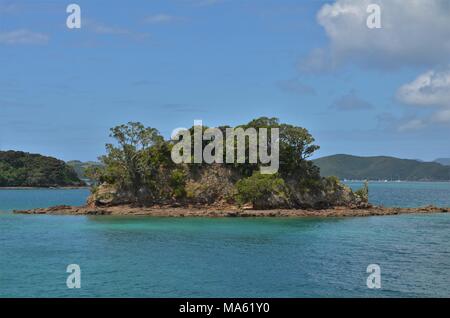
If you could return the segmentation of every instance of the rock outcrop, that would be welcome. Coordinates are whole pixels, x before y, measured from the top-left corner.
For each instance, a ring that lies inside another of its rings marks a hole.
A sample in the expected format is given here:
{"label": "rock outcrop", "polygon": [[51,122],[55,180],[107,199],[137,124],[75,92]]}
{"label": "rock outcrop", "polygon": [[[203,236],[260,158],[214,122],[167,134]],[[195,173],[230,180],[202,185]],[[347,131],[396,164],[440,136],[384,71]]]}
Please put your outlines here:
{"label": "rock outcrop", "polygon": [[28,210],[17,210],[13,213],[22,214],[40,214],[63,215],[113,215],[136,216],[173,217],[348,217],[379,216],[403,214],[414,214],[445,213],[450,212],[450,208],[444,208],[432,206],[417,208],[386,208],[382,207],[356,208],[352,209],[344,207],[337,207],[320,210],[312,209],[273,209],[269,210],[241,209],[232,206],[219,208],[206,206],[202,207],[179,207],[165,206],[139,207],[126,205],[121,206],[99,207],[83,207],[61,206]]}
{"label": "rock outcrop", "polygon": [[[112,185],[105,183],[95,188],[88,200],[88,207],[100,207],[132,204],[143,206],[163,205],[182,206],[214,206],[218,207],[229,206],[234,206],[238,208],[243,205],[236,201],[235,197],[237,189],[235,185],[240,179],[239,174],[225,165],[216,164],[197,170],[192,169],[188,171],[184,187],[185,195],[181,197],[174,197],[161,201],[154,201],[148,198],[153,197],[147,193],[147,189],[140,189],[141,200],[128,191],[119,189]],[[262,210],[275,209],[323,209],[340,206],[354,208],[359,207],[363,208],[370,207],[367,198],[360,197],[347,186],[342,184],[338,180],[326,178],[319,179],[315,185],[303,185],[296,177],[286,178],[281,189],[267,192],[250,203],[254,209]]]}

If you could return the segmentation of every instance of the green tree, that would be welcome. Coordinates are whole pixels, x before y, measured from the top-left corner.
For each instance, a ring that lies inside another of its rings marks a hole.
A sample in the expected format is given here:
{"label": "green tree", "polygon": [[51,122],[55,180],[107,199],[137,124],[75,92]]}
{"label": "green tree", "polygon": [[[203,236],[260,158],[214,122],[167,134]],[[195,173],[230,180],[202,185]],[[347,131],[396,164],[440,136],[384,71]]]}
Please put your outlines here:
{"label": "green tree", "polygon": [[[270,129],[275,128],[279,128],[279,145],[280,173],[284,176],[297,175],[298,177],[309,178],[320,178],[320,173],[318,168],[314,166],[311,162],[307,160],[314,152],[320,148],[319,146],[314,144],[315,140],[306,128],[285,124],[280,124],[279,119],[272,117],[261,117],[251,121],[247,124],[242,126],[244,128],[252,127],[257,129],[262,128],[267,128],[270,136]],[[258,168],[258,166],[251,168],[252,172]],[[272,142],[269,137],[268,143]]]}
{"label": "green tree", "polygon": [[148,164],[152,159],[148,157],[151,155],[150,149],[154,146],[164,142],[163,138],[155,128],[147,127],[138,122],[129,122],[128,124],[117,126],[111,129],[110,137],[114,137],[118,145],[106,144],[107,155],[100,158],[105,167],[104,174],[101,178],[107,182],[113,183],[132,192],[135,197],[139,199],[139,193],[146,185],[147,178],[150,168]]}
{"label": "green tree", "polygon": [[355,194],[364,202],[368,202],[369,200],[369,189],[368,182],[369,181],[365,180],[363,187],[355,191]]}
{"label": "green tree", "polygon": [[284,180],[275,174],[262,174],[255,172],[252,176],[244,179],[239,180],[236,184],[236,201],[241,204],[250,203],[254,205],[259,201],[273,195],[279,196],[286,197],[286,188]]}

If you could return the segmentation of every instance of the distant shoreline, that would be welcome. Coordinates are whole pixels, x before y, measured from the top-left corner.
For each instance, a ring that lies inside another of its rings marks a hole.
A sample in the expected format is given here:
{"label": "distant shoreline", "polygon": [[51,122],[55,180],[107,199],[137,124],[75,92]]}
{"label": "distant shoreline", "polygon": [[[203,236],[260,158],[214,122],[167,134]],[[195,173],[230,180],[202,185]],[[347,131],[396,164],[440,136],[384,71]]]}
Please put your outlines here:
{"label": "distant shoreline", "polygon": [[89,189],[92,187],[88,186],[67,186],[63,187],[0,187],[0,191],[3,190],[38,190],[42,189],[51,190],[62,190],[81,189]]}
{"label": "distant shoreline", "polygon": [[370,183],[405,183],[409,182],[422,183],[432,183],[430,182],[437,183],[450,183],[450,180],[385,180],[369,180],[371,179],[365,180],[354,180],[344,179],[340,179],[341,182],[364,182],[366,181]]}

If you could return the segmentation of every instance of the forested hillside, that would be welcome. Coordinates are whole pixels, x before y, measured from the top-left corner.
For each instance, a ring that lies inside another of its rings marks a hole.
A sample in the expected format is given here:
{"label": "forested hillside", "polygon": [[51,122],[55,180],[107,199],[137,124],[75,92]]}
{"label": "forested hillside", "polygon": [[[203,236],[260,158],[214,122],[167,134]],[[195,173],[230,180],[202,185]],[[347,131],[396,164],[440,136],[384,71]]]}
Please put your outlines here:
{"label": "forested hillside", "polygon": [[0,187],[51,187],[74,186],[81,186],[85,184],[80,180],[72,167],[68,166],[65,162],[52,157],[43,156],[38,154],[33,154],[17,151],[0,151]]}
{"label": "forested hillside", "polygon": [[361,180],[365,179],[374,180],[398,180],[421,181],[446,181],[450,180],[450,167],[434,162],[421,162],[416,160],[402,159],[384,156],[366,157],[361,157],[342,154],[338,154],[317,159],[313,161],[320,169],[322,176],[336,176],[341,179],[356,179]]}

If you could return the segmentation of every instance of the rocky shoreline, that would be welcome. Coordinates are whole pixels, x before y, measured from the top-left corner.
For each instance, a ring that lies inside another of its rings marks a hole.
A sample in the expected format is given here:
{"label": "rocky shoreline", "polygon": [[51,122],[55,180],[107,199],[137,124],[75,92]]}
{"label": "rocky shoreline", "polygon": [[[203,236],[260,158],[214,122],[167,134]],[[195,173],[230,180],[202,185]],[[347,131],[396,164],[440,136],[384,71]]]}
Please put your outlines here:
{"label": "rocky shoreline", "polygon": [[89,189],[92,187],[88,186],[62,186],[34,187],[18,186],[16,187],[0,187],[0,191],[3,190],[65,190],[84,189]]}
{"label": "rocky shoreline", "polygon": [[220,208],[214,207],[183,207],[163,206],[139,207],[128,205],[110,206],[106,207],[72,206],[67,206],[63,205],[46,208],[42,208],[27,210],[14,210],[13,213],[20,214],[38,214],[61,215],[101,215],[124,216],[142,216],[165,217],[351,217],[376,216],[406,214],[416,214],[443,213],[450,212],[450,207],[443,207],[429,206],[417,208],[399,208],[377,207],[359,208],[337,207],[319,210],[311,209],[281,209],[263,210],[245,209],[233,207]]}

